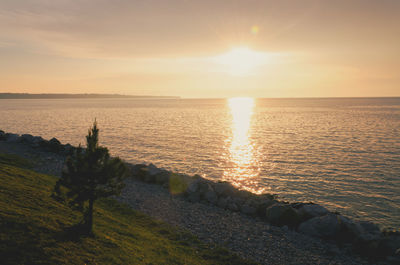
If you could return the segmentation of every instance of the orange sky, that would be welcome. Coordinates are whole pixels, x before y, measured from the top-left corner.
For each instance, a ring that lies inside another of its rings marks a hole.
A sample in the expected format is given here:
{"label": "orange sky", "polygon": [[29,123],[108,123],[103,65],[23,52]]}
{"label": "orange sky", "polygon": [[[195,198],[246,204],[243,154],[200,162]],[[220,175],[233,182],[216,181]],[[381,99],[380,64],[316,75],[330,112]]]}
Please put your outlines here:
{"label": "orange sky", "polygon": [[59,93],[114,93],[140,95],[173,95],[185,97],[225,97],[242,96],[265,97],[388,96],[400,96],[400,0],[373,0],[345,1],[337,0],[229,1],[152,0],[140,1],[117,0],[111,1],[95,0],[1,0],[0,5],[0,92]]}

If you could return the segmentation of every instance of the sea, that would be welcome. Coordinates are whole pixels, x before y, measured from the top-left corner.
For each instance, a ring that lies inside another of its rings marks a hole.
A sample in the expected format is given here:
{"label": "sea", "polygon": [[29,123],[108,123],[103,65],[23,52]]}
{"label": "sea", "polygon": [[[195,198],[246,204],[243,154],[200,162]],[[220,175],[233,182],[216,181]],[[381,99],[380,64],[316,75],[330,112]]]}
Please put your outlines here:
{"label": "sea", "polygon": [[147,99],[116,98],[108,99],[0,99],[0,130],[13,133],[39,135],[46,139],[54,137],[65,143],[85,145],[85,137],[91,125],[96,120],[100,129],[100,144],[107,147],[112,154],[132,163],[149,163],[171,170],[192,175],[197,174],[217,181],[222,180],[231,182],[237,187],[257,193],[276,193],[280,199],[292,202],[314,202],[355,219],[372,221],[387,229],[400,229],[400,98],[319,98],[273,99],[236,98],[226,99]]}

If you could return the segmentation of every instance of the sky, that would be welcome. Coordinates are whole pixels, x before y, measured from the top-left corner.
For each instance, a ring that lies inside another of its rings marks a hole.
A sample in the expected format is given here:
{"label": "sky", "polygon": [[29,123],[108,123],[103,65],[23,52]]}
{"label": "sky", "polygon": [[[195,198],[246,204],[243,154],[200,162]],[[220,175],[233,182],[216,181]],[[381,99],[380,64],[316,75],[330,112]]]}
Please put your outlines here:
{"label": "sky", "polygon": [[0,0],[0,92],[31,93],[113,93],[133,95],[171,95],[191,98],[248,97],[351,97],[400,96],[400,0],[285,0],[277,1],[241,0],[204,0],[200,1],[182,0],[73,0]]}

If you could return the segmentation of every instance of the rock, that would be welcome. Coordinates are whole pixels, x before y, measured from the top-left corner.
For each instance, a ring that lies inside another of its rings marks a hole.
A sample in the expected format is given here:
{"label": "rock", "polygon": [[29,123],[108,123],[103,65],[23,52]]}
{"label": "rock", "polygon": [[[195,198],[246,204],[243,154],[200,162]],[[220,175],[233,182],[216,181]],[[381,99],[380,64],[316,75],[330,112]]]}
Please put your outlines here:
{"label": "rock", "polygon": [[266,213],[266,217],[267,221],[274,225],[279,226],[287,225],[290,226],[294,226],[298,224],[299,220],[299,215],[295,209],[288,205],[282,204],[275,204],[267,208]]}
{"label": "rock", "polygon": [[1,130],[0,131],[0,141],[5,140],[6,140],[5,132]]}
{"label": "rock", "polygon": [[20,142],[22,142],[30,144],[33,142],[34,137],[32,135],[28,134],[22,134],[19,139]]}
{"label": "rock", "polygon": [[154,183],[155,181],[155,175],[149,174],[148,171],[147,171],[143,178],[144,181],[148,183]]}
{"label": "rock", "polygon": [[50,151],[57,152],[59,152],[63,147],[61,145],[60,141],[58,139],[54,138],[53,138],[49,140],[46,144]]}
{"label": "rock", "polygon": [[228,205],[227,208],[232,211],[236,211],[235,212],[239,210],[239,209],[235,202],[230,201],[229,203],[228,201]]}
{"label": "rock", "polygon": [[71,155],[73,151],[74,148],[71,144],[67,143],[69,144],[65,144],[64,147],[64,153],[68,155]]}
{"label": "rock", "polygon": [[326,253],[331,256],[335,256],[340,254],[340,249],[335,245],[330,246],[327,250]]}
{"label": "rock", "polygon": [[371,222],[367,221],[358,221],[359,225],[364,229],[364,231],[370,234],[381,234],[380,228],[375,224]]}
{"label": "rock", "polygon": [[231,183],[227,182],[218,182],[214,184],[214,189],[218,196],[221,196],[226,197],[230,196],[234,193],[235,189]]}
{"label": "rock", "polygon": [[19,136],[18,134],[6,133],[5,135],[7,143],[8,142],[17,142],[19,140]]}
{"label": "rock", "polygon": [[211,186],[209,187],[210,189],[205,192],[204,197],[209,203],[213,204],[217,204],[218,200],[218,196],[217,195],[214,191]]}
{"label": "rock", "polygon": [[191,202],[196,203],[200,201],[200,194],[197,192],[193,192],[189,194],[188,195],[188,200]]}
{"label": "rock", "polygon": [[337,240],[344,242],[352,242],[356,240],[366,233],[360,224],[353,221],[346,217],[338,215],[337,217],[340,223],[340,232],[339,232]]}
{"label": "rock", "polygon": [[34,147],[40,147],[42,142],[44,142],[44,139],[42,137],[38,136],[33,136],[32,143],[30,144]]}
{"label": "rock", "polygon": [[137,164],[133,165],[131,164],[127,164],[130,169],[131,172],[131,176],[135,178],[143,180],[145,175],[147,174],[147,166],[144,164]]}
{"label": "rock", "polygon": [[297,210],[299,210],[299,214],[303,216],[305,219],[309,219],[314,217],[321,216],[328,214],[329,212],[325,207],[315,204],[306,204],[304,205]]}
{"label": "rock", "polygon": [[252,206],[248,203],[246,203],[242,205],[240,209],[242,213],[249,215],[255,215],[256,213],[256,208]]}
{"label": "rock", "polygon": [[189,183],[187,191],[189,193],[194,193],[199,191],[199,184],[200,180],[198,179],[197,179],[193,180],[193,181]]}
{"label": "rock", "polygon": [[400,255],[395,255],[397,256],[388,256],[386,259],[388,263],[389,261],[389,264],[400,264]]}
{"label": "rock", "polygon": [[265,217],[266,213],[266,209],[272,205],[278,202],[274,201],[276,200],[272,200],[267,198],[258,198],[260,199],[256,200],[256,211],[257,215],[263,218]]}
{"label": "rock", "polygon": [[154,176],[160,172],[159,168],[158,168],[153,164],[151,163],[148,167],[148,174],[152,175]]}
{"label": "rock", "polygon": [[395,256],[397,252],[398,253],[399,253],[400,245],[400,232],[391,232],[390,234],[386,235],[385,236],[381,242],[381,244],[380,248],[384,250],[385,250],[386,254],[388,255]]}
{"label": "rock", "polygon": [[61,145],[60,141],[57,139],[53,137],[53,138],[50,139],[49,142],[51,145],[59,145],[57,146]]}
{"label": "rock", "polygon": [[226,208],[228,205],[228,198],[226,197],[220,197],[217,204],[219,208],[220,207],[221,208],[226,209]]}
{"label": "rock", "polygon": [[334,214],[328,214],[328,215],[317,217],[312,218],[304,222],[299,225],[298,230],[301,233],[312,236],[322,238],[331,238],[336,236],[340,230],[340,222],[338,216]]}
{"label": "rock", "polygon": [[169,183],[170,172],[166,170],[160,170],[160,174],[159,172],[155,177],[155,182],[158,184],[163,185],[165,183]]}

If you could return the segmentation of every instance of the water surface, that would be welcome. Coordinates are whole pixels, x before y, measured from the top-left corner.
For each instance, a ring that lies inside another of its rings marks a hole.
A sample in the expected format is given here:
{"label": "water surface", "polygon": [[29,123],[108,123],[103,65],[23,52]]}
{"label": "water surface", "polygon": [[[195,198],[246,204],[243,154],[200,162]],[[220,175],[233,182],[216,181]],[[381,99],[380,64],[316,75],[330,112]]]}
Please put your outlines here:
{"label": "water surface", "polygon": [[132,162],[144,162],[190,174],[199,174],[209,178],[228,180],[240,187],[255,192],[269,192],[278,194],[281,198],[291,201],[313,201],[353,217],[376,222],[386,227],[400,228],[400,98],[348,98],[326,99],[253,99],[240,98],[231,100],[219,99],[144,100],[126,99],[106,99],[0,100],[0,129],[9,132],[34,134],[49,138],[55,137],[64,143],[68,142],[75,145],[84,143],[88,128],[96,117],[101,130],[101,143],[109,148],[112,153]]}

